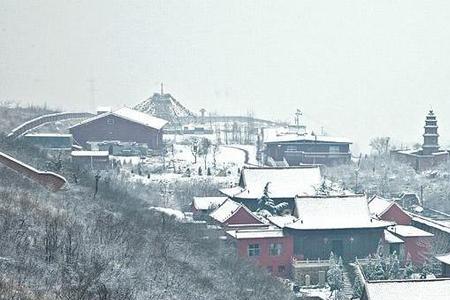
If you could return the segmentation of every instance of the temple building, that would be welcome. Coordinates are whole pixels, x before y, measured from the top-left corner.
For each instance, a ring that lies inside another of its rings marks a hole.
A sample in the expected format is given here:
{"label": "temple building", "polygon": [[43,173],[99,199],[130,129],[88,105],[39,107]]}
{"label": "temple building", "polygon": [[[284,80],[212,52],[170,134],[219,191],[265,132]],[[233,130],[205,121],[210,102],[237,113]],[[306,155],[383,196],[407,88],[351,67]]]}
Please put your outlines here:
{"label": "temple building", "polygon": [[421,171],[433,168],[437,165],[448,160],[449,152],[445,150],[441,150],[438,141],[439,138],[437,120],[433,110],[430,110],[426,117],[423,138],[423,144],[421,150],[400,150],[392,151],[391,154],[393,157],[410,165],[417,171]]}
{"label": "temple building", "polygon": [[314,133],[306,133],[305,129],[294,131],[290,128],[265,128],[262,133],[264,160],[265,164],[271,166],[288,166],[311,165],[336,165],[350,162],[351,158],[350,146],[352,142],[345,138],[335,137],[323,135],[318,135]]}

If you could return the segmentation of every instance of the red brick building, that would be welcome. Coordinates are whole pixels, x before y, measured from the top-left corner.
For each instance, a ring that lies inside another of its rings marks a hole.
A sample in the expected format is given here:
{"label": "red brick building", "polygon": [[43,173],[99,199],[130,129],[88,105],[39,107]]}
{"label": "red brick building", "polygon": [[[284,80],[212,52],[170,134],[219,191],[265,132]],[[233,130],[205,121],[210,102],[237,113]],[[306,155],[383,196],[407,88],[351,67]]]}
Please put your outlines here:
{"label": "red brick building", "polygon": [[245,206],[230,199],[227,199],[216,209],[210,214],[210,217],[221,226],[225,228],[248,227],[264,227],[268,225],[266,224],[262,218],[260,218],[253,213]]}
{"label": "red brick building", "polygon": [[82,146],[87,146],[87,142],[106,141],[135,142],[147,144],[150,149],[158,149],[162,146],[163,128],[168,122],[150,115],[124,107],[115,111],[103,113],[88,119],[70,128],[70,132],[73,136],[74,142]]}
{"label": "red brick building", "polygon": [[376,217],[381,220],[388,221],[392,221],[400,225],[411,225],[412,217],[405,211],[395,202],[382,198],[378,196],[373,196],[369,201],[369,209],[372,215]]}
{"label": "red brick building", "polygon": [[283,277],[287,277],[290,275],[293,256],[293,238],[284,234],[282,229],[274,227],[264,227],[265,228],[231,230],[227,231],[227,235],[232,238],[236,245],[237,250],[239,257],[247,258],[254,261],[259,265],[266,268],[272,275]]}
{"label": "red brick building", "polygon": [[[433,234],[411,225],[412,223],[412,217],[395,202],[376,196],[369,201],[369,207],[371,214],[379,220],[390,221],[394,222],[396,225],[389,227],[385,233],[385,237],[384,240],[389,247],[391,253],[394,249],[401,260],[405,261],[409,255],[413,263],[420,265],[424,262],[426,258],[430,255],[432,249],[431,249]],[[398,243],[399,239],[404,243]]]}

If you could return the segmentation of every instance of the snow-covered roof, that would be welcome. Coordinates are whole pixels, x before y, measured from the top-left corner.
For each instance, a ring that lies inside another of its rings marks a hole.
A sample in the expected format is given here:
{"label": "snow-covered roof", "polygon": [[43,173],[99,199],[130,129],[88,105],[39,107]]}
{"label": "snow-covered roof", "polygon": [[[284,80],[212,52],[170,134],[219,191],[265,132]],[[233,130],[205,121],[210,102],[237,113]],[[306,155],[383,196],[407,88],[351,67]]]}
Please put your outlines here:
{"label": "snow-covered roof", "polygon": [[450,234],[450,226],[449,226],[446,224],[436,220],[430,219],[432,218],[425,217],[410,213],[410,215],[413,217],[413,221],[419,223],[429,226],[436,229]]}
{"label": "snow-covered roof", "polygon": [[369,209],[371,214],[379,216],[381,215],[391,207],[391,206],[395,203],[384,198],[378,197],[380,196],[374,196],[369,202]]}
{"label": "snow-covered roof", "polygon": [[349,144],[353,143],[348,139],[343,137],[337,137],[322,135],[315,135],[308,133],[294,133],[289,131],[289,129],[283,128],[272,128],[264,130],[264,143],[286,143],[291,142],[310,141],[314,142],[335,143],[340,143]]}
{"label": "snow-covered roof", "polygon": [[441,279],[436,279],[404,280],[390,280],[369,282],[365,284],[368,300],[423,300],[427,299],[438,300],[449,300],[450,283],[450,279],[446,278]]}
{"label": "snow-covered roof", "polygon": [[298,195],[315,195],[316,189],[321,184],[321,173],[319,167],[309,167],[293,167],[279,168],[275,167],[253,168],[254,167],[243,168],[241,175],[241,181],[244,186],[225,189],[222,189],[221,192],[230,197],[246,199],[257,199],[261,197],[263,193],[265,185],[269,182],[269,196],[274,199],[281,198],[293,198]]}
{"label": "snow-covered roof", "polygon": [[26,137],[64,137],[68,138],[69,136],[71,139],[72,135],[72,134],[54,133],[29,133],[24,136]]}
{"label": "snow-covered roof", "polygon": [[364,228],[380,228],[387,227],[394,224],[391,222],[382,221],[371,218],[365,196],[357,195],[350,196],[330,197],[300,197],[295,199],[295,215],[299,219],[291,224],[285,225],[289,228],[303,230],[326,229],[341,229]]}
{"label": "snow-covered roof", "polygon": [[71,156],[78,157],[100,157],[109,156],[109,152],[107,151],[72,151],[71,154]]}
{"label": "snow-covered roof", "polygon": [[226,232],[229,235],[236,239],[247,239],[268,238],[279,238],[284,237],[283,230],[279,228],[274,227],[270,227],[268,228],[248,229],[234,230],[230,230]]}
{"label": "snow-covered roof", "polygon": [[393,233],[402,237],[430,237],[434,236],[433,234],[413,226],[407,225],[394,225],[396,226],[389,227],[388,230],[392,233]]}
{"label": "snow-covered roof", "polygon": [[210,217],[217,221],[221,223],[223,223],[227,220],[233,215],[242,205],[229,199],[224,202],[216,209],[210,214]]}
{"label": "snow-covered roof", "polygon": [[96,110],[98,112],[111,112],[112,110],[113,109],[109,106],[98,106]]}
{"label": "snow-covered roof", "polygon": [[290,224],[297,220],[297,218],[291,215],[284,215],[282,216],[271,216],[267,218],[271,223],[281,228],[283,228],[288,224]]}
{"label": "snow-covered roof", "polygon": [[185,218],[185,216],[183,212],[175,209],[160,207],[149,207],[149,210],[154,211],[156,211],[166,215],[171,216],[178,220],[184,220]]}
{"label": "snow-covered roof", "polygon": [[198,210],[207,210],[218,207],[220,205],[228,198],[226,197],[194,197],[192,203],[194,208]]}
{"label": "snow-covered roof", "polygon": [[384,230],[384,239],[387,243],[392,244],[400,243],[404,243],[404,241],[387,230]]}
{"label": "snow-covered roof", "polygon": [[436,259],[445,264],[450,265],[450,253],[446,253],[448,254],[436,255],[436,257],[435,255]]}
{"label": "snow-covered roof", "polygon": [[240,203],[238,203],[230,199],[226,199],[217,209],[210,213],[210,217],[220,223],[224,223],[234,215],[239,209],[243,209],[248,213],[254,217],[256,222],[261,223],[263,223],[263,221],[246,207],[246,206]]}
{"label": "snow-covered roof", "polygon": [[111,115],[119,117],[135,123],[136,123],[156,129],[160,129],[165,126],[168,122],[167,121],[150,115],[136,110],[131,109],[127,107],[123,107],[114,111],[101,114],[85,120],[71,127],[72,128],[89,123],[95,120]]}

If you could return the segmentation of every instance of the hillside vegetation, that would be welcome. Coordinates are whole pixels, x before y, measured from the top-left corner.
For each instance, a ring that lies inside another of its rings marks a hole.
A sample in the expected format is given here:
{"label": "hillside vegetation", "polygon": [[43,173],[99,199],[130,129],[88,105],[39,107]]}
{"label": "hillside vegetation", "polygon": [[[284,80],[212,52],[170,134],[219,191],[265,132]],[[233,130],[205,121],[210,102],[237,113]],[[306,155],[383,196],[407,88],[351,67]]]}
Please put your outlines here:
{"label": "hillside vegetation", "polygon": [[[65,190],[55,193],[46,190],[4,167],[0,167],[0,299],[180,299],[291,299],[291,294],[280,282],[249,262],[237,258],[234,246],[220,239],[222,232],[182,223],[170,217],[148,210],[149,205],[160,206],[167,203],[166,195],[156,186],[132,183],[115,173],[101,175],[96,193],[94,174],[77,170],[66,160],[60,161],[46,153],[17,141],[7,141],[3,134],[0,138],[0,150],[8,153],[41,168],[56,168],[71,182]],[[180,186],[180,190],[190,190],[196,187]]]}
{"label": "hillside vegetation", "polygon": [[21,106],[17,104],[10,102],[0,101],[0,132],[8,132],[16,127],[21,124],[36,117],[49,113],[56,112],[44,107],[30,105],[26,106]]}

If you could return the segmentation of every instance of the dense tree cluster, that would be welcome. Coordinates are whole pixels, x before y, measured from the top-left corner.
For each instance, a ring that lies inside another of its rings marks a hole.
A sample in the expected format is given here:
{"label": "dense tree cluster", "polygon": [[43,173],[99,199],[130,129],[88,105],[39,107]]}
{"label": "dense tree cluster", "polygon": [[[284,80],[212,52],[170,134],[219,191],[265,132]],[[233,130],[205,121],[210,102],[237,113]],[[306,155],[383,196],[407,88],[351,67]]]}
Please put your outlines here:
{"label": "dense tree cluster", "polygon": [[377,195],[388,198],[397,197],[403,192],[411,192],[415,193],[420,197],[422,190],[423,194],[424,206],[440,210],[446,212],[450,212],[450,163],[440,165],[432,171],[418,173],[410,166],[395,160],[388,155],[382,156],[371,156],[361,157],[357,162],[353,162],[349,164],[326,168],[324,172],[328,179],[338,183],[344,188],[350,190],[360,193],[366,193],[369,195]]}

